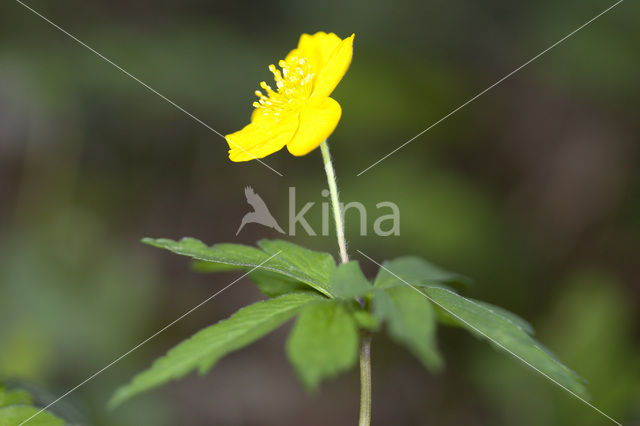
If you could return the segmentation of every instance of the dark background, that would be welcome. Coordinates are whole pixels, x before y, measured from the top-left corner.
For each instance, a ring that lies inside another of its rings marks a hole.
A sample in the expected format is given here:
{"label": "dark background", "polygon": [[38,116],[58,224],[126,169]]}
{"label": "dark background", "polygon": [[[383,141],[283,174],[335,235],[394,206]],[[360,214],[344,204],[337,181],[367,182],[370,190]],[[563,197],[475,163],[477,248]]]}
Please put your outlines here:
{"label": "dark background", "polygon": [[[330,140],[343,200],[363,202],[369,209],[368,236],[358,236],[358,216],[346,216],[350,251],[371,277],[377,268],[356,254],[357,248],[379,260],[414,253],[476,279],[467,295],[505,307],[533,322],[539,339],[588,381],[595,405],[624,424],[640,424],[640,345],[638,341],[640,202],[639,134],[640,6],[628,0],[358,178],[356,174],[612,4],[604,1],[336,1],[53,1],[29,0],[29,5],[222,133],[231,133],[247,123],[258,82],[271,79],[266,67],[286,55],[302,32],[332,31],[344,37],[356,32],[353,64],[333,96],[343,105],[343,119]],[[0,4],[0,375],[29,383],[45,401],[54,399],[234,279],[237,274],[203,276],[191,271],[186,260],[140,244],[139,238],[195,236],[206,242],[253,242],[280,235],[253,224],[234,236],[247,207],[242,187],[252,184],[284,227],[287,223],[288,187],[295,186],[299,205],[315,200],[310,218],[319,225],[321,190],[326,187],[319,150],[299,159],[283,151],[264,160],[285,175],[280,177],[256,162],[231,164],[224,140],[117,70],[12,0]],[[287,327],[223,360],[206,378],[192,376],[138,398],[111,412],[104,404],[115,389],[177,342],[262,296],[245,279],[63,400],[55,409],[76,422],[97,425],[355,425],[359,388],[357,370],[324,384],[317,395],[306,395],[287,362],[283,348]],[[607,425],[605,418],[511,358],[459,330],[441,328],[438,334],[448,367],[441,375],[428,374],[408,352],[379,336],[373,342],[374,425]],[[377,237],[371,232],[379,201],[394,201],[401,210],[401,236]],[[300,229],[292,241],[337,254],[334,236],[309,237]]]}

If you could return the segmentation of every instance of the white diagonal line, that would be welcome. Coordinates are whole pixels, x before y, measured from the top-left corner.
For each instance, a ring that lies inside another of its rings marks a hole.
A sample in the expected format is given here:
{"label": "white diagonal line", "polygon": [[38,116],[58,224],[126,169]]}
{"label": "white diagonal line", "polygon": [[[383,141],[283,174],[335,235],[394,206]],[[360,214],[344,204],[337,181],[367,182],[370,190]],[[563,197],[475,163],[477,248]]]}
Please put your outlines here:
{"label": "white diagonal line", "polygon": [[433,303],[441,308],[458,320],[465,324],[484,337],[510,354],[531,368],[539,373],[558,386],[563,389],[582,402],[587,405],[606,418],[617,425],[621,426],[623,425],[589,402],[545,373],[540,370],[520,356],[516,354],[494,339],[490,337],[474,326],[449,310],[426,294],[422,292],[417,288],[403,279],[361,251],[357,250],[363,256],[401,281],[405,284],[413,289]]}
{"label": "white diagonal line", "polygon": [[78,43],[132,79],[173,106],[177,109],[190,117],[197,122],[224,139],[231,144],[243,151],[250,156],[275,173],[282,177],[282,174],[264,162],[234,143],[225,138],[225,136],[209,125],[191,113],[132,74],[125,69],[115,63],[111,60],[70,33],[20,0],[14,0],[18,3]]}
{"label": "white diagonal line", "polygon": [[356,175],[359,176],[363,174],[419,137],[466,106],[474,101],[504,81],[560,44],[608,12],[619,4],[625,0],[618,0],[618,1],[571,32],[544,50],[509,73],[456,108],[407,141],[402,144],[363,170]]}
{"label": "white diagonal line", "polygon": [[87,378],[79,384],[72,388],[36,413],[19,424],[18,426],[22,426],[76,390],[136,350],[178,322],[186,317],[224,291],[276,256],[281,253],[281,249],[279,251],[235,280],[200,303],[192,308],[176,319],[171,322],[161,329],[132,348],[128,351],[111,362]]}

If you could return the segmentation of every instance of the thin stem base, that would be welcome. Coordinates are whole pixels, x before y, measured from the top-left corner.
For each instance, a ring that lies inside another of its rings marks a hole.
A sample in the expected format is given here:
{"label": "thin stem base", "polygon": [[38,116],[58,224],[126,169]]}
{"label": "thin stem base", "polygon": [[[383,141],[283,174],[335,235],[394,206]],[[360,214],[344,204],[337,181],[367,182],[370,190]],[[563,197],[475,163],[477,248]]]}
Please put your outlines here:
{"label": "thin stem base", "polygon": [[[321,150],[326,174],[330,192],[337,237],[340,253],[341,263],[347,263],[349,260],[346,248],[342,207],[340,205],[335,173],[326,139],[321,145]],[[365,333],[362,337],[360,352],[361,401],[360,402],[360,413],[359,426],[370,426],[371,417],[371,333]],[[365,308],[364,300],[360,300],[362,307]]]}
{"label": "thin stem base", "polygon": [[369,426],[371,419],[372,391],[371,368],[371,335],[367,333],[364,337],[363,335],[360,352],[360,370],[361,390],[360,411],[359,426]]}

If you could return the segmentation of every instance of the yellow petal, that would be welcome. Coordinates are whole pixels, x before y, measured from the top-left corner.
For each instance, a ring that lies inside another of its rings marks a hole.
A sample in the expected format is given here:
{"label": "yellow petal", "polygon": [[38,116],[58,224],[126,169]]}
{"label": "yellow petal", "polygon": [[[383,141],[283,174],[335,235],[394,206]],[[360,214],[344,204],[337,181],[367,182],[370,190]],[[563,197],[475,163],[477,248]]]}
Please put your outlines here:
{"label": "yellow petal", "polygon": [[325,65],[319,72],[315,79],[312,95],[312,97],[320,97],[329,96],[338,84],[346,72],[352,60],[354,35],[351,36],[341,41],[335,48],[329,57]]}
{"label": "yellow petal", "polygon": [[268,112],[266,108],[259,106],[253,110],[250,121],[253,122],[258,121],[264,119],[269,119],[270,117]]}
{"label": "yellow petal", "polygon": [[239,131],[225,136],[230,147],[229,154],[230,160],[236,162],[248,161],[253,159],[262,158],[282,149],[285,145],[291,141],[298,127],[298,114],[287,114],[276,121],[272,118],[268,119],[264,117],[249,124]]}
{"label": "yellow petal", "polygon": [[326,64],[337,46],[343,41],[337,35],[333,33],[318,32],[312,35],[306,34],[301,34],[299,41],[298,46],[295,50],[291,51],[287,57],[296,56],[306,58],[309,62],[313,72],[317,74]]}
{"label": "yellow petal", "polygon": [[298,129],[294,137],[287,145],[289,152],[296,156],[302,156],[307,154],[320,145],[335,129],[341,117],[341,107],[334,99],[327,97],[315,102],[310,102],[300,113]]}

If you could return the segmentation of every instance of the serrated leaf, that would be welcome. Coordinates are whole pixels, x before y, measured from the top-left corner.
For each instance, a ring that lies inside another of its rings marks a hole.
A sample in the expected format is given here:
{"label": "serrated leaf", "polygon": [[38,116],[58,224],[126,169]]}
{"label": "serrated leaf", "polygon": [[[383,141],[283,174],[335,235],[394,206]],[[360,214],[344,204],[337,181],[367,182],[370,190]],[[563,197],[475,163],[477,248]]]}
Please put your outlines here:
{"label": "serrated leaf", "polygon": [[374,286],[378,288],[386,288],[396,286],[402,286],[407,285],[397,278],[400,277],[412,284],[418,286],[443,284],[465,286],[469,285],[469,279],[459,274],[447,271],[438,266],[418,257],[412,256],[405,256],[389,261],[385,261],[380,269],[374,282]]}
{"label": "serrated leaf", "polygon": [[228,353],[246,346],[270,332],[298,313],[301,308],[307,305],[328,300],[314,293],[308,292],[290,294],[252,304],[241,309],[230,317],[202,330],[173,348],[164,356],[156,360],[149,369],[135,376],[130,383],[118,389],[110,402],[112,407],[117,405],[137,394],[183,376],[197,369],[202,373],[206,372],[221,358]]}
{"label": "serrated leaf", "polygon": [[210,261],[194,260],[191,265],[193,270],[200,273],[216,273],[223,272],[240,271],[247,270],[248,266],[221,263],[217,263]]}
{"label": "serrated leaf", "polygon": [[[46,411],[40,412],[40,408],[27,405],[12,405],[0,408],[0,426],[17,426],[28,419],[31,418],[28,422],[28,426],[61,426],[65,424],[63,420]],[[31,417],[37,415],[32,418]]]}
{"label": "serrated leaf", "polygon": [[[258,269],[249,274],[249,278],[255,283],[260,291],[265,295],[269,297],[276,297],[285,294],[296,292],[305,291],[309,289],[308,285],[287,276],[269,271]],[[192,265],[195,271],[204,273],[219,272],[225,272],[239,270],[246,270],[248,267],[209,262],[211,261],[194,261]]]}
{"label": "serrated leaf", "polygon": [[530,337],[522,326],[509,318],[484,305],[463,297],[449,290],[435,287],[419,289],[443,309],[463,327],[480,337],[487,339],[495,346],[509,353],[558,384],[583,398],[588,398],[588,394],[581,378],[574,372],[558,361],[552,353]]}
{"label": "serrated leaf", "polygon": [[340,265],[334,270],[330,281],[331,291],[335,297],[345,299],[362,297],[373,289],[373,288],[362,272],[357,261],[351,261]]}
{"label": "serrated leaf", "polygon": [[332,274],[336,266],[335,260],[330,254],[311,250],[284,240],[260,240],[257,245],[265,252],[270,255],[280,252],[277,257],[298,271],[302,271],[310,275],[314,281],[325,284],[329,282]]}
{"label": "serrated leaf", "polygon": [[[468,298],[467,299],[488,309],[497,315],[501,316],[506,320],[511,321],[514,325],[519,327],[528,334],[534,335],[535,331],[529,322],[515,314],[502,308],[492,304],[474,299]],[[438,322],[450,326],[461,327],[461,322],[454,317],[448,312],[436,305],[434,305],[437,313]]]}
{"label": "serrated leaf", "polygon": [[358,331],[354,320],[343,305],[335,302],[327,302],[305,307],[301,313],[288,339],[286,347],[288,356],[303,384],[310,390],[314,390],[323,379],[333,377],[350,368],[356,363],[358,356]]}
{"label": "serrated leaf", "polygon": [[277,274],[267,271],[262,271],[256,270],[249,275],[249,277],[257,286],[262,293],[269,297],[275,297],[296,292],[308,291],[309,287],[296,280]]}
{"label": "serrated leaf", "polygon": [[501,316],[515,325],[519,327],[528,334],[532,335],[535,334],[535,331],[530,323],[519,316],[505,309],[495,305],[485,302],[474,299],[466,298],[473,302],[482,306],[497,315]]}
{"label": "serrated leaf", "polygon": [[443,362],[436,345],[436,314],[432,305],[427,299],[406,285],[402,287],[392,287],[384,290],[380,289],[375,292],[373,300],[373,311],[375,316],[387,323],[390,336],[397,342],[405,346],[428,368],[433,371],[441,370]]}
{"label": "serrated leaf", "polygon": [[[213,267],[216,271],[229,270],[240,268],[246,269],[257,268],[279,274],[301,282],[326,295],[332,297],[329,290],[331,274],[335,268],[335,262],[330,254],[313,251],[282,240],[263,240],[258,243],[260,248],[253,247],[237,244],[217,244],[209,247],[200,241],[192,238],[184,238],[179,241],[167,239],[158,239],[144,238],[143,242],[150,245],[161,248],[202,261],[211,262],[218,265]],[[207,268],[199,262],[195,267],[201,271]],[[227,269],[217,266],[221,264],[230,265]]]}

